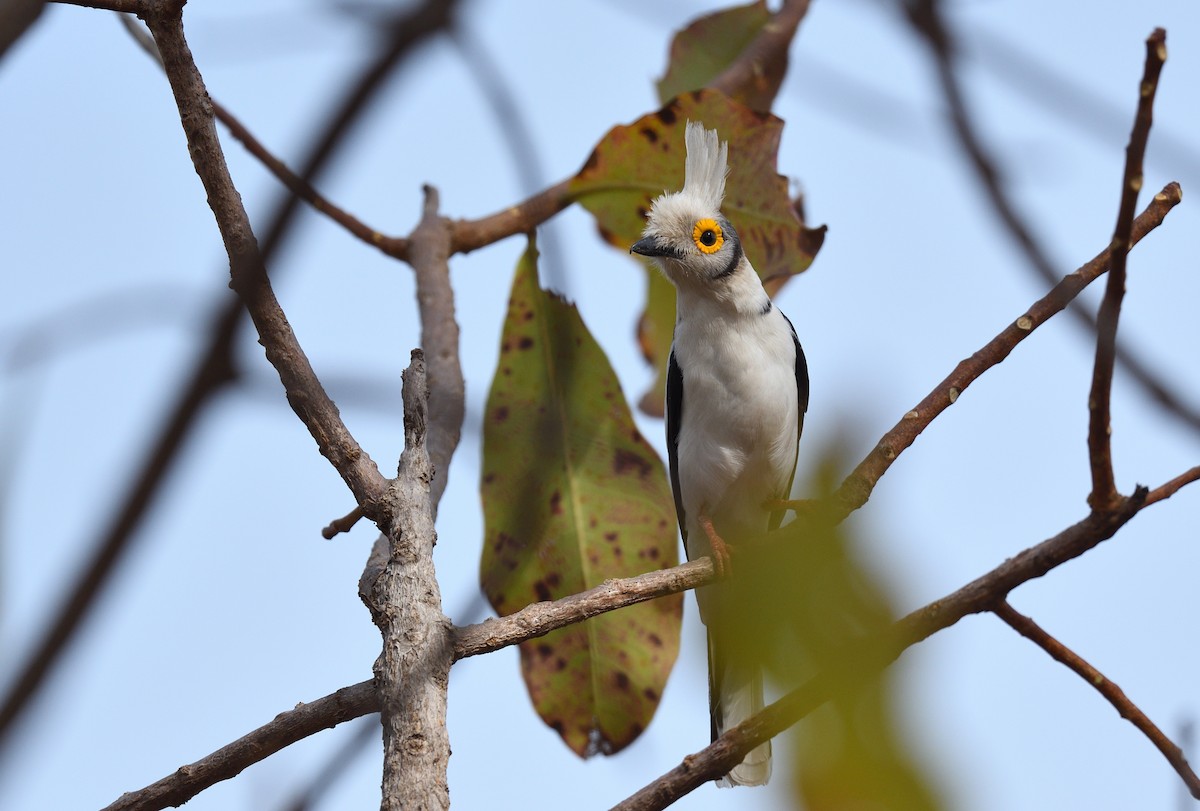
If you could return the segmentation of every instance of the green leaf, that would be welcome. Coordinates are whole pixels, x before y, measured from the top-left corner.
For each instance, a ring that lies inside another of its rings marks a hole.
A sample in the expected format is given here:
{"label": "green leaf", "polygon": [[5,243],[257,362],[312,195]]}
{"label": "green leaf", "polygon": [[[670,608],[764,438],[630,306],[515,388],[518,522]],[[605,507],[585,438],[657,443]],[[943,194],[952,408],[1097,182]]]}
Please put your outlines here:
{"label": "green leaf", "polygon": [[857,808],[883,808],[901,811],[935,811],[942,806],[936,787],[908,737],[892,672],[879,669],[896,655],[886,643],[895,615],[885,584],[859,553],[847,524],[838,524],[832,494],[852,459],[830,445],[815,460],[816,477],[800,489],[814,497],[801,518],[764,537],[742,543],[732,579],[715,587],[722,588],[721,613],[710,619],[723,639],[729,640],[730,656],[761,662],[785,691],[819,675],[835,688],[828,704],[804,718],[797,727],[794,768],[799,805],[812,811]]}
{"label": "green leaf", "polygon": [[[533,240],[517,267],[502,336],[500,359],[484,415],[482,484],[486,536],[480,571],[483,590],[497,613],[504,616],[536,601],[559,599],[610,580],[677,565],[677,538],[672,499],[661,460],[636,429],[616,376],[573,305],[539,288]],[[678,652],[681,600],[679,595],[611,612],[521,645],[521,671],[538,714],[580,756],[617,752],[634,740],[651,720]]]}
{"label": "green leaf", "polygon": [[[775,171],[783,121],[768,113],[758,113],[714,91],[704,90],[682,95],[656,113],[650,114],[627,126],[617,126],[605,136],[571,183],[572,196],[594,215],[604,239],[624,250],[640,237],[652,200],[666,190],[675,191],[683,186],[685,158],[684,129],[686,120],[701,121],[729,142],[730,171],[723,210],[738,230],[747,256],[772,295],[791,277],[807,269],[823,241],[825,228],[808,229],[788,196],[787,181]],[[664,384],[667,354],[674,325],[673,295],[669,307],[661,303],[661,292],[651,280],[651,295],[658,295],[639,322],[639,339],[649,362],[658,370],[658,381],[642,403],[660,402]]]}
{"label": "green leaf", "polygon": [[[746,5],[725,9],[697,19],[675,36],[671,45],[667,72],[657,85],[659,101],[663,103],[678,95],[705,87],[720,75],[744,50],[773,17],[763,0]],[[754,109],[768,112],[787,69],[787,50],[782,50],[780,59],[759,69],[751,86],[740,88],[734,98]]]}

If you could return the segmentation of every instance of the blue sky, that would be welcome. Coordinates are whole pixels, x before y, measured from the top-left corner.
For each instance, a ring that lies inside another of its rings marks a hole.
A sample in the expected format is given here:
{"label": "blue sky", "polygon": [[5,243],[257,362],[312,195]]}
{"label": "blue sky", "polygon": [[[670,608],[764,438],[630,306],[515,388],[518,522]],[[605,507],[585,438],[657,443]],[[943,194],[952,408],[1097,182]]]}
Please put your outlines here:
{"label": "blue sky", "polygon": [[[7,260],[0,278],[0,396],[5,460],[0,523],[0,679],[8,679],[112,509],[202,345],[205,314],[229,295],[223,252],[163,77],[109,14],[56,5],[0,64],[0,226]],[[330,543],[318,531],[352,499],[287,405],[258,344],[243,332],[237,354],[246,378],[205,413],[114,581],[34,708],[0,777],[0,808],[97,808],[198,758],[293,706],[369,677],[379,638],[354,589],[373,535],[366,526]],[[808,354],[813,391],[800,464],[828,438],[844,435],[856,459],[955,366],[1026,309],[1044,291],[992,217],[948,128],[927,53],[890,3],[816,1],[802,26],[775,112],[786,121],[779,168],[804,190],[810,222],[830,226],[818,261],[779,296]],[[1064,274],[1109,244],[1147,33],[1167,27],[1169,56],[1157,102],[1142,204],[1170,179],[1182,182],[1185,200],[1133,254],[1120,335],[1191,403],[1200,403],[1195,335],[1200,225],[1191,200],[1200,179],[1200,13],[1191,2],[1051,4],[1028,2],[952,4],[969,101],[1015,199]],[[968,390],[900,459],[853,522],[867,556],[903,612],[934,600],[1084,516],[1089,483],[1085,439],[1092,342],[1073,322],[1056,317]],[[895,669],[915,746],[952,808],[1178,808],[1181,786],[1161,756],[1086,685],[991,616],[972,617],[905,654]],[[1013,593],[1011,601],[1108,675],[1171,735],[1200,712],[1195,488],[1147,511],[1102,548]],[[671,32],[714,4],[587,0],[572,4],[466,3],[461,19],[469,40],[489,54],[519,103],[546,186],[574,173],[604,132],[652,110]],[[457,664],[450,688],[451,798],[457,808],[608,807],[707,743],[703,635],[689,597],[681,658],[651,729],[620,756],[581,763],[531,711],[512,650]],[[319,186],[333,200],[383,232],[406,233],[418,219],[421,183],[437,185],[446,216],[477,218],[526,196],[492,113],[452,41],[438,39],[388,85]],[[354,434],[387,473],[400,451],[399,375],[418,336],[410,273],[308,210],[274,266],[283,307]],[[208,1],[186,7],[188,38],[211,92],[278,155],[295,163],[318,120],[371,49],[370,32],[320,3]],[[469,421],[440,514],[437,559],[446,611],[457,620],[478,610],[478,418],[494,368],[504,302],[523,240],[515,239],[454,259]],[[631,399],[650,382],[631,337],[642,293],[641,268],[600,241],[586,212],[569,208],[545,232],[565,258],[558,277],[607,352]],[[1118,372],[1112,400],[1117,486],[1157,485],[1196,463],[1200,440]],[[351,731],[339,728],[311,739],[190,801],[191,809],[277,808]],[[275,201],[279,184],[227,137],[232,174],[257,224]],[[678,808],[788,808],[786,779],[763,791],[699,789]],[[377,803],[379,755],[370,753],[334,786],[327,808]],[[1044,97],[1049,82],[1014,71],[1013,50],[1072,84],[1069,96]],[[30,363],[20,341],[39,328],[58,337]],[[661,423],[643,418],[642,431],[661,448]]]}

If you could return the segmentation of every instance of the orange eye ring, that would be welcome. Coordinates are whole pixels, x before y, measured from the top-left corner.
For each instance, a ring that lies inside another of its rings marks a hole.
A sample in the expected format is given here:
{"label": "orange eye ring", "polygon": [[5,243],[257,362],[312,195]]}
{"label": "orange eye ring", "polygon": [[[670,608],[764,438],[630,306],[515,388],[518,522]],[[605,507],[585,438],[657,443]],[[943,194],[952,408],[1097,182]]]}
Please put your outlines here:
{"label": "orange eye ring", "polygon": [[693,229],[693,240],[697,248],[705,254],[713,254],[721,249],[724,239],[721,227],[713,218],[703,218],[696,222]]}

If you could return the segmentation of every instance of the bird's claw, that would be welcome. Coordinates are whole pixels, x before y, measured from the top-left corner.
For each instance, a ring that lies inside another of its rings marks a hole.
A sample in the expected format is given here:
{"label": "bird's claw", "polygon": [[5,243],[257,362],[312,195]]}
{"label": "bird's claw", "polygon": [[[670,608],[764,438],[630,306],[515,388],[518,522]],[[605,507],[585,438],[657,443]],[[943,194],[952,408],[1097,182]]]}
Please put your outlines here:
{"label": "bird's claw", "polygon": [[711,520],[705,515],[701,515],[699,521],[709,541],[711,551],[710,556],[715,571],[718,577],[724,577],[732,572],[731,563],[733,547],[729,544],[716,532]]}

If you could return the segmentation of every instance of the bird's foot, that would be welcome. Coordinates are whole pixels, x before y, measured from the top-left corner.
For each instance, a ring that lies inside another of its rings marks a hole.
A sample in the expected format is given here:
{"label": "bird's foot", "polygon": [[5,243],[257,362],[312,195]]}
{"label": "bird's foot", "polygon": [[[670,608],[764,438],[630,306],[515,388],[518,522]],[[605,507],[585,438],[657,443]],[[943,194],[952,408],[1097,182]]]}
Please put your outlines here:
{"label": "bird's foot", "polygon": [[701,514],[698,520],[709,541],[711,552],[711,558],[715,570],[718,577],[724,577],[731,572],[731,560],[733,547],[725,542],[723,538],[716,532],[711,520],[707,515]]}

